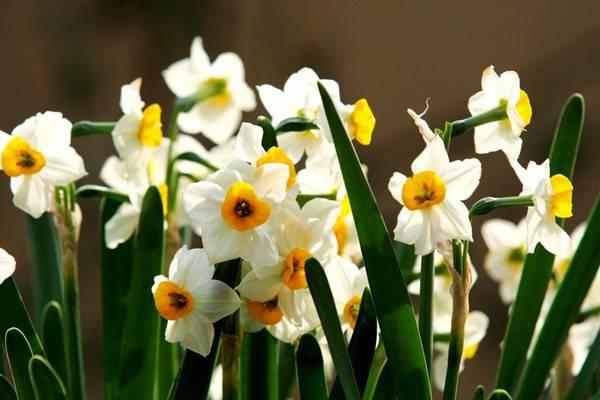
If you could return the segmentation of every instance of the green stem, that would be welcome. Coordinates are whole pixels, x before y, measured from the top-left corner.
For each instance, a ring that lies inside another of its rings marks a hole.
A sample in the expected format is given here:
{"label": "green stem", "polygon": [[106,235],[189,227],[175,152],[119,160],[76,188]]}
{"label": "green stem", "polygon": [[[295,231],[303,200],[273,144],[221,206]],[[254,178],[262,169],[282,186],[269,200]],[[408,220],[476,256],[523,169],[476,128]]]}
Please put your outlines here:
{"label": "green stem", "polygon": [[68,374],[68,386],[71,399],[78,400],[85,398],[85,385],[82,350],[79,295],[77,253],[78,227],[74,226],[72,215],[74,208],[73,200],[75,196],[73,184],[56,190],[59,198],[57,202],[56,222],[62,247],[65,311],[65,325]]}
{"label": "green stem", "polygon": [[483,215],[489,213],[494,210],[500,208],[523,207],[530,207],[534,205],[531,194],[526,196],[518,196],[498,198],[490,197],[483,198],[477,201],[470,209],[470,217],[477,215]]}
{"label": "green stem", "polygon": [[263,131],[263,135],[261,144],[264,150],[268,151],[271,147],[278,146],[277,136],[274,128],[272,125],[271,121],[267,118],[263,116],[259,116],[257,119],[257,124],[261,127]]}
{"label": "green stem", "polygon": [[[240,384],[239,368],[239,364],[241,348],[241,330],[239,318],[239,310],[233,314],[224,318],[221,336],[221,360],[223,371],[223,379],[222,383],[223,393],[223,400],[240,400],[240,392],[239,388]],[[230,264],[226,266],[230,268],[233,264],[237,265],[236,277],[234,283],[231,287],[235,287],[239,284],[241,271],[241,259],[236,259],[221,264]],[[224,265],[218,264],[217,269]]]}
{"label": "green stem", "polygon": [[433,281],[434,275],[433,256],[433,252],[421,257],[421,262],[420,292],[419,301],[419,313],[418,317],[419,329],[421,340],[423,346],[425,359],[429,373],[430,379],[432,375],[431,361],[433,348],[433,331],[432,327],[433,317]]}
{"label": "green stem", "polygon": [[87,136],[95,134],[99,134],[104,135],[111,134],[114,129],[116,125],[116,122],[102,122],[84,121],[80,121],[75,123],[72,127],[71,132],[72,137],[80,137]]}
{"label": "green stem", "polygon": [[265,328],[255,333],[246,333],[243,338],[242,363],[242,400],[260,399],[269,400],[277,400],[279,388],[278,369],[278,342]]}
{"label": "green stem", "polygon": [[506,111],[506,104],[502,104],[497,107],[481,114],[460,120],[454,121],[451,123],[452,127],[451,132],[451,136],[454,137],[458,136],[470,129],[485,124],[492,122],[499,121],[508,118]]}

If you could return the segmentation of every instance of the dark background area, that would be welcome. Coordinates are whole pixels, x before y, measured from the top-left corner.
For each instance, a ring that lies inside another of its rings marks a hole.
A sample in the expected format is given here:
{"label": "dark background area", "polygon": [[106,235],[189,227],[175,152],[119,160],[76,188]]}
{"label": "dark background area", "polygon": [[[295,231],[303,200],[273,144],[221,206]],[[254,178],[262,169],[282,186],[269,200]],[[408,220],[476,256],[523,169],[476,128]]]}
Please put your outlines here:
{"label": "dark background area", "polygon": [[[600,21],[597,2],[484,2],[378,2],[305,0],[301,2],[237,1],[33,1],[3,0],[0,4],[0,129],[8,131],[35,112],[49,110],[62,111],[69,120],[115,120],[121,115],[118,106],[120,86],[140,76],[144,79],[142,94],[147,103],[158,101],[168,114],[172,98],[160,74],[169,64],[188,55],[192,37],[201,35],[211,59],[223,51],[235,51],[244,59],[249,85],[268,83],[281,87],[289,75],[304,66],[312,66],[321,76],[339,81],[346,104],[366,96],[378,120],[372,146],[358,149],[362,160],[369,165],[369,178],[390,228],[394,226],[399,206],[387,192],[387,182],[393,171],[406,171],[423,145],[405,109],[411,107],[420,112],[429,96],[431,108],[426,117],[432,127],[443,127],[444,121],[467,117],[467,98],[480,89],[481,71],[493,63],[499,73],[510,68],[517,71],[533,105],[533,121],[524,134],[524,146],[519,160],[543,161],[547,156],[555,123],[565,100],[573,91],[585,95],[587,109],[585,132],[575,174],[574,217],[566,223],[569,232],[586,217],[599,187],[597,150],[600,120],[595,110],[600,108]],[[101,323],[99,293],[98,200],[81,200],[84,217],[79,256],[85,361],[90,399],[102,399]],[[490,329],[475,359],[467,363],[463,374],[460,398],[469,398],[478,382],[492,388],[507,311],[500,301],[496,286],[479,267],[480,277],[471,294],[471,309],[483,311],[491,317]],[[0,176],[0,245],[18,259],[16,278],[27,302],[31,299],[26,251],[25,216],[12,205],[7,176]],[[480,197],[514,195],[520,191],[519,183],[501,153],[480,156],[484,168],[481,185],[468,204]],[[96,183],[99,170],[106,157],[114,152],[109,137],[77,139],[73,143],[85,159],[89,176],[80,183]],[[474,156],[472,135],[466,135],[452,143],[451,160]],[[476,266],[481,267],[485,250],[478,220],[474,225],[475,241],[471,255]],[[497,212],[494,216],[516,220],[525,215],[523,211]],[[246,114],[243,120],[252,121],[264,110],[259,106],[255,113]]]}

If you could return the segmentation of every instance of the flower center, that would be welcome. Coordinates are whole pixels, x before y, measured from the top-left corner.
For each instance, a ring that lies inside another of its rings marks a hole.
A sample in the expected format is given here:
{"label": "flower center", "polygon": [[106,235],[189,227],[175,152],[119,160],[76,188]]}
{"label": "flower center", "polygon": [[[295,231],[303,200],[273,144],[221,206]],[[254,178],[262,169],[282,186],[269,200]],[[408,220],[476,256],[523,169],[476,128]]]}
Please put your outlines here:
{"label": "flower center", "polygon": [[345,220],[345,217],[349,215],[351,211],[349,200],[348,196],[346,194],[340,203],[341,207],[340,213],[334,225],[333,230],[336,240],[338,244],[338,254],[342,254],[344,248],[346,244],[348,237],[348,225]]}
{"label": "flower center", "polygon": [[281,309],[278,304],[278,296],[274,297],[266,302],[257,302],[247,299],[245,300],[249,314],[257,321],[264,325],[273,325],[281,321],[283,314]]}
{"label": "flower center", "polygon": [[258,198],[254,189],[250,184],[243,182],[237,182],[231,186],[227,193],[221,209],[221,214],[223,218],[230,227],[239,231],[246,231],[261,225],[267,221],[271,212],[271,205],[268,203],[259,199]]}
{"label": "flower center", "polygon": [[463,357],[466,359],[472,359],[475,355],[478,349],[479,345],[479,343],[474,343],[474,344],[467,346],[466,345],[463,351]]}
{"label": "flower center", "polygon": [[157,147],[161,144],[163,136],[161,118],[161,108],[159,104],[154,103],[146,108],[143,112],[142,122],[138,134],[138,138],[140,142],[143,145],[147,147]]}
{"label": "flower center", "polygon": [[521,247],[516,247],[518,248],[513,248],[508,255],[507,260],[508,264],[513,268],[518,269],[522,268],[523,263],[525,259],[526,254],[523,248]]}
{"label": "flower center", "polygon": [[524,90],[521,90],[519,99],[516,105],[516,109],[524,124],[527,125],[531,122],[532,114],[532,109],[529,98],[527,94]]}
{"label": "flower center", "polygon": [[355,138],[361,145],[370,145],[371,140],[376,121],[371,109],[366,99],[362,98],[355,103],[354,110],[350,117],[350,124],[351,136]]}
{"label": "flower center", "polygon": [[362,295],[355,295],[345,304],[343,312],[343,316],[354,330],[358,317]]}
{"label": "flower center", "polygon": [[185,316],[192,311],[193,303],[193,299],[190,292],[186,288],[181,288],[175,283],[171,281],[163,281],[158,286],[154,294],[154,299],[156,308],[162,317],[168,320],[176,320]]}
{"label": "flower center", "polygon": [[205,85],[214,87],[219,88],[217,93],[209,97],[206,101],[211,105],[215,107],[220,108],[224,107],[228,105],[232,102],[232,97],[230,93],[227,89],[227,81],[222,78],[212,78],[206,81]]}
{"label": "flower center", "polygon": [[6,175],[12,177],[17,177],[21,175],[31,175],[37,173],[44,167],[46,162],[43,154],[31,147],[29,143],[24,139],[20,137],[13,137],[7,144],[1,154],[2,160],[2,167]]}
{"label": "flower center", "polygon": [[287,183],[287,189],[289,189],[293,186],[296,181],[296,172],[294,164],[284,151],[279,148],[280,147],[273,146],[259,159],[257,160],[256,165],[258,167],[265,164],[270,163],[278,163],[287,165],[289,169],[289,177]]}
{"label": "flower center", "polygon": [[295,290],[302,289],[307,287],[307,283],[305,271],[305,263],[307,259],[311,257],[311,253],[304,248],[300,247],[292,250],[286,258],[285,267],[281,280],[290,290]]}
{"label": "flower center", "polygon": [[434,171],[424,171],[414,175],[406,180],[403,186],[402,193],[402,198],[405,206],[411,210],[422,210],[441,203],[444,200],[446,191],[444,182]]}
{"label": "flower center", "polygon": [[551,201],[551,210],[553,215],[560,218],[567,218],[572,217],[572,198],[573,186],[567,177],[561,174],[558,174],[551,177],[550,181],[553,193]]}

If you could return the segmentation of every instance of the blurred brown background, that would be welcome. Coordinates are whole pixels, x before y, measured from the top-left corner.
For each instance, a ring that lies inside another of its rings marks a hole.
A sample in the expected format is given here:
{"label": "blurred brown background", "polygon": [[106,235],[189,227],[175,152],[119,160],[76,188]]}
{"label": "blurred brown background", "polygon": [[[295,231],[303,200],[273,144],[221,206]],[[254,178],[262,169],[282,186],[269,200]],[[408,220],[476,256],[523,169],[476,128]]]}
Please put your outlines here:
{"label": "blurred brown background", "polygon": [[[378,120],[373,145],[359,150],[363,161],[369,165],[369,176],[390,228],[400,207],[387,193],[387,182],[393,171],[408,171],[410,163],[423,145],[405,111],[407,107],[423,110],[426,98],[431,97],[431,108],[426,117],[432,127],[467,115],[467,98],[480,89],[481,70],[493,63],[499,73],[510,68],[519,72],[523,88],[529,93],[534,109],[533,121],[526,134],[520,161],[546,159],[554,126],[566,97],[575,91],[586,97],[587,117],[584,136],[576,170],[574,218],[567,223],[568,232],[585,219],[600,185],[598,156],[600,117],[593,111],[600,108],[600,21],[597,1],[564,2],[554,1],[518,2],[470,2],[328,1],[306,0],[301,2],[255,1],[117,1],[82,0],[30,1],[6,0],[0,2],[0,129],[7,131],[37,111],[60,110],[71,120],[114,120],[120,116],[118,105],[120,86],[141,75],[145,79],[142,91],[147,103],[159,101],[168,112],[172,98],[159,73],[172,62],[187,56],[193,36],[202,35],[211,58],[224,51],[235,51],[244,59],[249,84],[271,83],[281,88],[287,77],[302,66],[313,66],[321,76],[336,79],[340,84],[346,103],[367,96]],[[91,399],[101,399],[101,358],[97,200],[81,201],[84,217],[80,254],[81,298],[85,339],[85,361],[88,372],[88,390]],[[480,270],[480,279],[472,293],[472,309],[482,310],[491,317],[491,327],[475,360],[467,362],[460,398],[470,398],[477,382],[492,387],[500,342],[506,323],[506,310],[500,302],[495,284]],[[17,280],[27,301],[31,299],[26,253],[24,216],[12,206],[7,177],[0,176],[0,245],[18,258]],[[482,184],[471,200],[487,195],[515,195],[521,188],[501,153],[482,156],[483,168]],[[104,159],[114,152],[108,136],[75,140],[75,145],[84,157],[90,175],[83,182],[98,182],[97,175]],[[472,157],[473,139],[467,135],[453,142],[451,158]],[[485,250],[476,221],[473,260],[480,266]],[[516,220],[525,214],[519,211],[494,214]],[[264,113],[260,106],[256,113],[246,115],[244,120],[253,121],[258,112]]]}

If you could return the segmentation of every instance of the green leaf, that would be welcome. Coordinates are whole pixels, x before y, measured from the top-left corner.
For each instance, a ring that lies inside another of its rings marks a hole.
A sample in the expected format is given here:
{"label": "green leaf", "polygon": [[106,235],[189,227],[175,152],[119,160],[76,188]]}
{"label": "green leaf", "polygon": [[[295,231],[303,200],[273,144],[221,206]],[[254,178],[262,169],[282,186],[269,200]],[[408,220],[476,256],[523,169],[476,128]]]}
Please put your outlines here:
{"label": "green leaf", "polygon": [[410,245],[403,243],[394,241],[393,244],[394,251],[396,255],[397,260],[404,277],[405,281],[407,281],[407,277],[412,275],[414,268],[416,260],[416,256],[415,252],[414,245]]}
{"label": "green leaf", "polygon": [[86,198],[99,197],[111,199],[119,202],[123,202],[128,203],[129,199],[128,195],[107,187],[99,185],[86,185],[79,187],[76,191],[76,196],[82,198]]}
{"label": "green leaf", "polygon": [[295,382],[296,376],[295,350],[293,345],[283,342],[279,342],[279,358],[278,362],[279,388],[278,400],[288,400],[291,389]]}
{"label": "green leaf", "polygon": [[[396,396],[394,385],[395,386],[392,370],[391,364],[388,362],[386,362],[380,375],[372,399],[375,400],[387,400],[399,398],[405,398],[403,397]],[[420,397],[415,397],[416,400]]]}
{"label": "green leaf", "polygon": [[105,400],[112,400],[116,398],[119,378],[120,353],[123,346],[123,334],[126,314],[128,306],[128,297],[131,281],[133,258],[133,237],[121,244],[115,249],[110,249],[106,247],[104,226],[114,215],[123,203],[106,197],[101,203],[100,210],[101,217],[100,230],[100,247],[102,307],[103,325],[102,323],[105,384]]}
{"label": "green leaf", "polygon": [[275,129],[276,133],[297,132],[301,132],[316,129],[320,129],[318,125],[312,121],[308,119],[301,117],[291,117],[285,119],[279,123]]}
{"label": "green leaf", "polygon": [[34,394],[33,387],[29,377],[28,363],[33,354],[32,350],[24,334],[17,328],[9,328],[5,335],[5,349],[16,390],[19,399],[34,399]]}
{"label": "green leaf", "polygon": [[473,400],[485,400],[485,390],[483,386],[482,385],[478,385],[480,386],[477,386],[476,391],[475,389]]}
{"label": "green leaf", "polygon": [[161,273],[164,248],[163,209],[160,195],[157,187],[150,187],[144,197],[134,250],[131,284],[127,302],[127,312],[125,317],[120,358],[118,397],[123,399],[144,398],[152,398],[155,390],[157,367],[158,336],[159,322],[151,291],[154,277]]}
{"label": "green leaf", "polygon": [[31,381],[34,387],[35,397],[38,400],[64,400],[68,399],[65,387],[57,373],[47,360],[37,354],[31,358],[28,365]]}
{"label": "green leaf", "polygon": [[[372,399],[376,390],[376,387],[381,375],[382,371],[384,367],[387,362],[387,357],[385,353],[385,349],[381,340],[376,349],[371,365],[367,382],[363,396],[363,400],[368,400]],[[393,385],[393,382],[390,383]]]}
{"label": "green leaf", "polygon": [[97,134],[104,135],[110,135],[116,125],[116,122],[100,122],[84,121],[80,121],[73,124],[71,131],[72,137],[81,137],[93,135]]}
{"label": "green leaf", "polygon": [[351,361],[341,328],[332,293],[328,283],[327,278],[323,269],[317,260],[310,258],[306,263],[305,269],[309,289],[315,304],[331,353],[332,358],[341,384],[347,400],[356,400],[361,398]]}
{"label": "green leaf", "polygon": [[[172,400],[187,399],[202,400],[207,398],[213,371],[217,355],[219,353],[220,337],[222,329],[223,319],[214,323],[215,337],[209,355],[204,357],[192,351],[186,350],[177,376],[170,391],[168,399]],[[238,260],[234,260],[218,264],[215,270],[214,279],[219,280],[227,284],[231,287],[234,287],[239,271],[240,264]]]}
{"label": "green leaf", "polygon": [[[364,393],[375,352],[377,337],[377,323],[375,310],[369,289],[367,287],[362,295],[358,318],[348,347],[348,351],[351,359],[356,379],[361,395]],[[343,392],[340,380],[336,378],[331,391],[330,398],[343,398]]]}
{"label": "green leaf", "polygon": [[[518,384],[535,328],[537,317],[540,313],[548,285],[552,275],[554,256],[547,251],[539,244],[533,253],[526,256],[517,294],[512,310],[506,332],[496,379],[496,387],[512,393]],[[563,110],[557,126],[550,154],[550,166],[551,174],[563,174],[571,180],[582,132],[584,113],[584,104],[582,96],[576,94],[569,98]],[[557,222],[562,226],[563,222],[559,218]]]}
{"label": "green leaf", "polygon": [[319,83],[320,92],[352,209],[361,211],[353,214],[358,234],[370,286],[390,365],[394,372],[393,376],[398,396],[412,398],[431,399],[431,390],[424,355],[413,309],[402,273],[388,232],[370,187],[364,174],[354,148],[341,122],[334,105],[325,88]]}
{"label": "green leaf", "polygon": [[33,353],[37,354],[44,355],[44,351],[40,339],[35,331],[27,311],[20,294],[15,284],[14,278],[10,277],[0,284],[0,337],[5,337],[7,331],[12,327],[18,328],[26,337],[32,349]]}
{"label": "green leaf", "polygon": [[8,380],[4,375],[0,375],[0,399],[11,400],[17,400],[17,395],[14,389]]}
{"label": "green leaf", "polygon": [[489,395],[488,400],[511,400],[512,398],[508,392],[502,389],[496,389]]}
{"label": "green leaf", "polygon": [[323,194],[298,194],[296,198],[296,200],[298,203],[300,207],[302,207],[308,202],[313,199],[318,198],[322,198],[332,200],[336,200],[336,193],[327,193]]}
{"label": "green leaf", "polygon": [[214,172],[218,170],[218,168],[207,160],[201,157],[197,154],[192,152],[186,152],[178,155],[175,159],[175,161],[180,161],[182,160],[194,162],[199,164]]}
{"label": "green leaf", "polygon": [[260,115],[257,119],[257,124],[261,127],[263,131],[263,135],[261,144],[263,148],[267,151],[274,146],[278,146],[278,143],[275,131],[269,119]]}
{"label": "green leaf", "polygon": [[433,252],[421,257],[421,267],[419,300],[419,312],[418,319],[420,335],[430,379],[431,379],[431,365],[433,350],[433,306],[434,284],[434,257]]}
{"label": "green leaf", "polygon": [[63,275],[60,245],[52,214],[44,213],[39,219],[35,219],[27,214],[27,230],[28,234],[27,238],[28,254],[30,262],[30,268],[32,276],[33,312],[34,320],[37,327],[41,326],[42,316],[43,309],[48,302],[54,300],[63,305]]}
{"label": "green leaf", "polygon": [[242,395],[242,400],[249,399],[277,400],[279,387],[278,376],[278,342],[265,328],[257,332],[248,332],[243,335],[241,362],[241,373],[242,379],[241,383]]}
{"label": "green leaf", "polygon": [[596,337],[593,343],[590,347],[586,359],[574,381],[567,394],[564,400],[577,400],[583,398],[591,382],[597,367],[600,363],[600,330],[596,335]]}
{"label": "green leaf", "polygon": [[44,307],[42,330],[42,338],[49,362],[55,369],[60,379],[64,382],[68,380],[67,368],[64,325],[62,309],[59,303],[55,301],[51,301]]}
{"label": "green leaf", "polygon": [[554,363],[568,336],[569,329],[578,317],[578,312],[592,284],[600,263],[600,253],[598,249],[600,245],[600,196],[598,196],[590,217],[587,222],[587,228],[575,253],[565,276],[555,296],[524,373],[523,379],[516,398],[522,400],[537,398],[542,391],[547,377]]}
{"label": "green leaf", "polygon": [[297,365],[300,399],[305,400],[327,400],[327,386],[324,373],[323,364],[323,360],[319,344],[314,336],[310,334],[304,334],[300,339],[296,355],[296,365]]}

